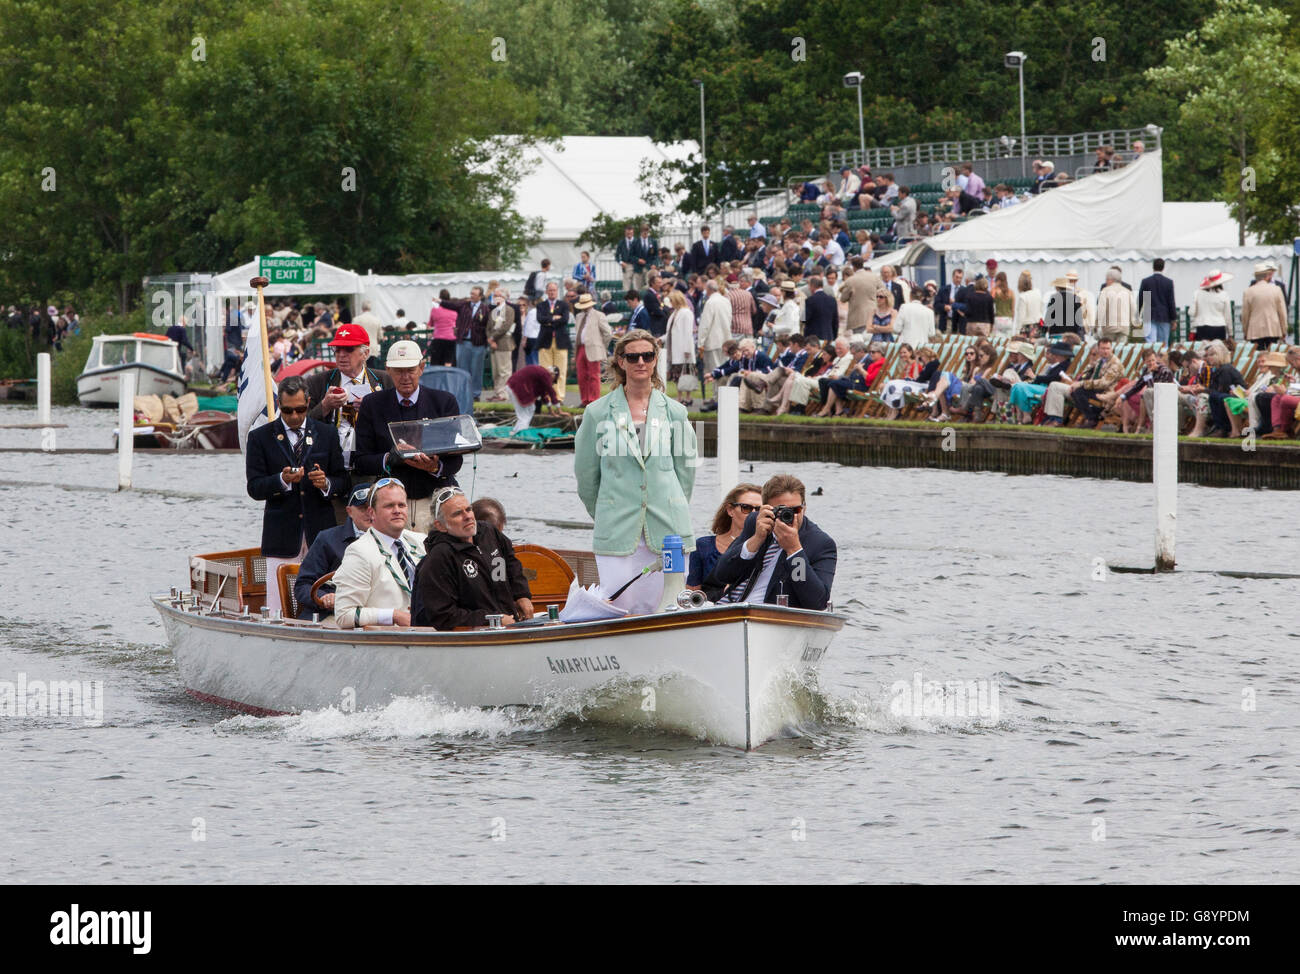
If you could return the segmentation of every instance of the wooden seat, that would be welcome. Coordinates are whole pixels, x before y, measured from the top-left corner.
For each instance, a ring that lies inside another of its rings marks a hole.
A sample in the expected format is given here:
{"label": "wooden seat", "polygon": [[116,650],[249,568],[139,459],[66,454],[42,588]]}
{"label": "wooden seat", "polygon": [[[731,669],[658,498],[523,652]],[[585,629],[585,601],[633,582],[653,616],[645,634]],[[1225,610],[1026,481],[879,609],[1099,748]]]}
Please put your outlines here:
{"label": "wooden seat", "polygon": [[279,566],[277,570],[277,580],[283,614],[287,617],[298,618],[299,607],[294,592],[294,586],[299,569],[299,563],[287,563]]}
{"label": "wooden seat", "polygon": [[247,603],[243,587],[243,569],[240,564],[214,560],[204,556],[191,556],[190,561],[191,590],[205,608],[238,613]]}
{"label": "wooden seat", "polygon": [[[253,614],[257,614],[265,603],[266,591],[265,559],[262,555],[260,548],[246,548],[194,556],[205,561],[235,566],[241,570],[240,581],[241,605],[247,605]],[[192,572],[192,590],[199,592],[201,588],[194,583]]]}
{"label": "wooden seat", "polygon": [[530,589],[531,599],[539,613],[545,611],[545,607],[550,604],[564,605],[572,582],[576,576],[575,571],[560,553],[543,546],[532,544],[515,545],[515,553],[521,564]]}

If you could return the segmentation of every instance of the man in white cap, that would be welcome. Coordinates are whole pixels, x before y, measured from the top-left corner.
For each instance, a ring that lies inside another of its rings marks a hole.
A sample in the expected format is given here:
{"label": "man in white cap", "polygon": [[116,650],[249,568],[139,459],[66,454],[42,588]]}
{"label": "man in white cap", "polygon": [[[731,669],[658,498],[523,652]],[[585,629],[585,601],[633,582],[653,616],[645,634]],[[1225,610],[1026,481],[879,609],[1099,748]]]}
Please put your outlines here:
{"label": "man in white cap", "polygon": [[420,382],[425,363],[417,343],[405,340],[395,343],[389,350],[385,364],[394,389],[362,398],[356,426],[356,447],[353,459],[355,472],[381,478],[390,474],[401,481],[405,489],[412,530],[427,534],[433,521],[432,496],[442,487],[458,485],[455,476],[464,461],[462,455],[454,454],[428,456],[422,453],[404,459],[395,451],[389,423],[458,415],[461,411],[452,393],[423,387]]}
{"label": "man in white cap", "polygon": [[[328,346],[334,349],[335,367],[329,370],[318,370],[305,379],[312,407],[309,418],[336,426],[346,466],[350,473],[353,468],[352,456],[355,449],[355,428],[361,400],[372,393],[392,388],[392,381],[384,370],[368,368],[366,364],[370,355],[371,339],[366,329],[357,323],[340,325]],[[343,525],[347,517],[341,497],[335,503],[336,522]]]}

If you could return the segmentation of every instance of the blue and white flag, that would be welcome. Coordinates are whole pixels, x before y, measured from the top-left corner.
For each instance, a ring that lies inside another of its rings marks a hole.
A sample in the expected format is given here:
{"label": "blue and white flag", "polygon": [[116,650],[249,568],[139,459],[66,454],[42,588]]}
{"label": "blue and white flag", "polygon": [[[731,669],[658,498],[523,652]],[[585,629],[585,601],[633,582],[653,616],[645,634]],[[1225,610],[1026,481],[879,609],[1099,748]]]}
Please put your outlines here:
{"label": "blue and white flag", "polygon": [[[249,432],[268,421],[266,384],[264,358],[267,354],[267,343],[261,327],[260,316],[254,311],[247,322],[245,353],[238,384],[238,404],[237,419],[240,450],[246,453],[246,441]],[[274,383],[270,391],[271,397],[277,393]]]}

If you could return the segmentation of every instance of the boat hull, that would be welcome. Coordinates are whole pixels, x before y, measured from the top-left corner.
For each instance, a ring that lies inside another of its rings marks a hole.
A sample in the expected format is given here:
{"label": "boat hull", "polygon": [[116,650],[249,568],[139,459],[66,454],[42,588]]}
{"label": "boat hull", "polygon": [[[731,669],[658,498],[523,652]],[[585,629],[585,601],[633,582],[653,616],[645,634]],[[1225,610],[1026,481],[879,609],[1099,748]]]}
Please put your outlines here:
{"label": "boat hull", "polygon": [[81,374],[77,379],[78,399],[83,406],[98,407],[118,406],[122,374],[130,373],[136,376],[136,395],[180,396],[184,394],[186,386],[182,375],[155,368],[140,362],[116,367],[99,369]]}
{"label": "boat hull", "polygon": [[353,632],[304,623],[272,623],[178,608],[165,597],[155,597],[185,687],[197,696],[254,713],[278,714],[334,707],[381,708],[397,697],[428,696],[453,707],[572,706],[601,720],[682,733],[739,748],[754,748],[804,720],[802,689],[815,682],[815,672],[843,618],[827,613],[766,606],[719,607],[602,622],[492,631],[440,633],[432,630],[379,628]]}

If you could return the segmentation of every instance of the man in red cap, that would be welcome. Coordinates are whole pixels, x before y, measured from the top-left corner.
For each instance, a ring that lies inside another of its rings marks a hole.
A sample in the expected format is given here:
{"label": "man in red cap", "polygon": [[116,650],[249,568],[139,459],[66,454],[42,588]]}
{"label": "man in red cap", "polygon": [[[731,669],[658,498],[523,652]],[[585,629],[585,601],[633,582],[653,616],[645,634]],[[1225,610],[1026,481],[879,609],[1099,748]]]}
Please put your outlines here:
{"label": "man in red cap", "polygon": [[[355,444],[355,424],[362,399],[370,393],[393,388],[393,382],[384,370],[367,368],[371,339],[366,327],[354,323],[340,325],[329,345],[334,349],[335,365],[333,369],[317,371],[305,379],[312,407],[310,418],[336,426],[349,476],[348,489],[343,492],[344,497],[350,492]],[[348,518],[343,503],[336,503],[336,520],[340,525]]]}

